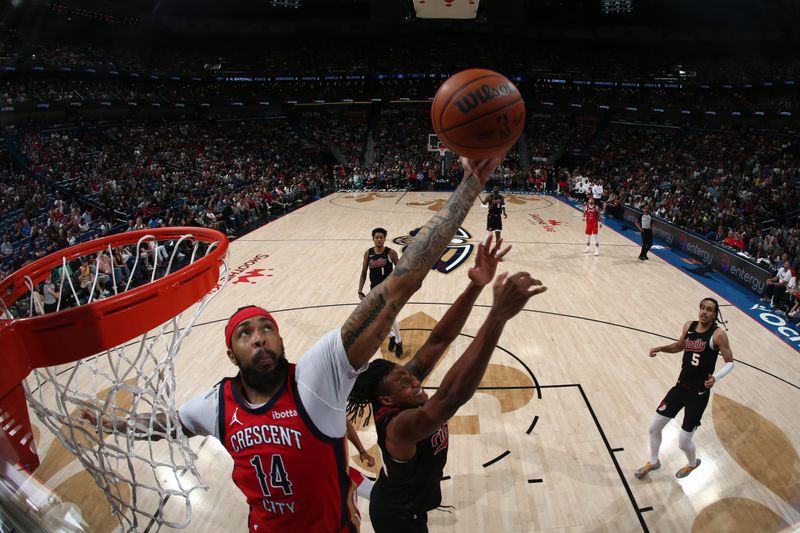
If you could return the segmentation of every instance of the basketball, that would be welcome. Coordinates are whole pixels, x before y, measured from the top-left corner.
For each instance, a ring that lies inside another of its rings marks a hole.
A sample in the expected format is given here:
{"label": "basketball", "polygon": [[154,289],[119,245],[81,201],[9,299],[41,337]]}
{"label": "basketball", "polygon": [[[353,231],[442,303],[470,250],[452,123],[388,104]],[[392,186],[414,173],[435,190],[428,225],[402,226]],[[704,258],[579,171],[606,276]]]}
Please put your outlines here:
{"label": "basketball", "polygon": [[455,74],[442,84],[435,95],[431,109],[432,125],[441,142],[450,150],[462,156],[477,159],[485,159],[507,152],[519,138],[525,124],[525,105],[517,87],[503,75],[487,69],[470,69]]}

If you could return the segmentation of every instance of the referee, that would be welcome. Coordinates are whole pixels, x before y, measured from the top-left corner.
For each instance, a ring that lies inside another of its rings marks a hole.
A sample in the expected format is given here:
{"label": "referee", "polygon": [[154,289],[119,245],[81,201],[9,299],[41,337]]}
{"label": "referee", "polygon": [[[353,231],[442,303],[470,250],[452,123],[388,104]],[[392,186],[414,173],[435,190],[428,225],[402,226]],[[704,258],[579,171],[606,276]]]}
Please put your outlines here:
{"label": "referee", "polygon": [[637,227],[640,232],[642,240],[642,246],[640,254],[638,258],[641,262],[649,259],[647,253],[653,245],[652,228],[652,218],[650,214],[650,209],[648,205],[644,205],[642,209],[642,213],[639,217],[636,223]]}

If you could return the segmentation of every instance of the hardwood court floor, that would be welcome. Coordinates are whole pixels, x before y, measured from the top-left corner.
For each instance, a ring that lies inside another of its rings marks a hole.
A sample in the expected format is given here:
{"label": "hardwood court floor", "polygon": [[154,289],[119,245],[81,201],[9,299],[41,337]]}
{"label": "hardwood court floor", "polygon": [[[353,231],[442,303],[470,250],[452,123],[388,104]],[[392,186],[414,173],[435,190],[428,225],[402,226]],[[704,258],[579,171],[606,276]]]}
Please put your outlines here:
{"label": "hardwood court floor", "polygon": [[[796,352],[732,305],[723,308],[737,365],[733,373],[717,385],[695,440],[703,465],[683,481],[673,476],[686,460],[677,446],[677,423],[665,429],[661,457],[663,468],[641,482],[632,473],[648,459],[648,427],[656,406],[678,376],[681,354],[648,357],[649,348],[677,338],[685,321],[696,318],[700,300],[712,292],[652,254],[649,262],[637,261],[638,245],[607,229],[601,229],[601,256],[586,255],[581,213],[550,197],[509,195],[503,237],[514,246],[501,270],[528,270],[550,288],[507,325],[480,391],[450,423],[450,453],[443,483],[443,503],[455,509],[429,513],[429,526],[433,532],[624,531],[776,531],[800,520],[800,427],[795,409],[800,400],[800,360]],[[232,281],[200,318],[200,324],[185,341],[176,369],[180,402],[235,372],[224,354],[223,326],[235,308],[251,302],[274,311],[291,361],[327,331],[342,324],[357,302],[357,286],[364,249],[371,245],[370,230],[378,225],[388,229],[390,241],[421,225],[442,205],[447,193],[336,193],[242,237],[231,245]],[[195,492],[191,532],[246,531],[247,507],[230,479],[231,462],[217,441],[194,439],[199,468],[210,488],[207,492]],[[400,314],[405,350],[410,356],[467,282],[468,261],[447,274],[434,271]],[[48,485],[87,511],[96,506],[95,531],[113,531],[117,522],[105,510],[105,499],[64,487],[81,469],[66,457],[44,477]],[[463,331],[426,384],[433,389],[479,328],[492,300],[488,288],[481,296]],[[463,224],[465,245],[475,245],[484,235],[486,212],[477,203]],[[59,454],[59,448],[43,429],[38,437],[41,455]],[[362,440],[377,459],[373,425],[359,431]],[[367,502],[360,502],[364,532],[371,532]],[[449,255],[466,253],[463,247]]]}

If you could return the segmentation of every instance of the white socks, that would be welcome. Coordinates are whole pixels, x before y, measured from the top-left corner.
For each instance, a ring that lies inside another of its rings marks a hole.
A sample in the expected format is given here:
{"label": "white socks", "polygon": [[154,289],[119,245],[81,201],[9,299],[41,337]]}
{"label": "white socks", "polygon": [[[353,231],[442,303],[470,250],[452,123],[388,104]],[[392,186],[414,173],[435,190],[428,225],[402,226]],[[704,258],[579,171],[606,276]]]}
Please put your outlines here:
{"label": "white socks", "polygon": [[650,439],[650,451],[651,455],[650,460],[650,464],[656,464],[658,461],[658,456],[660,447],[662,440],[662,429],[668,424],[671,419],[656,413],[652,421],[649,429]]}
{"label": "white socks", "polygon": [[687,457],[688,465],[693,467],[697,465],[696,454],[696,447],[692,440],[694,432],[686,432],[685,430],[681,429],[679,437],[679,446],[681,450],[683,450]]}
{"label": "white socks", "polygon": [[395,320],[392,325],[391,331],[390,335],[394,337],[397,344],[402,343],[401,336],[400,338],[400,333],[399,322]]}
{"label": "white socks", "polygon": [[[650,464],[657,464],[659,451],[662,440],[662,430],[668,424],[671,419],[656,413],[652,421],[649,429],[650,437]],[[681,429],[679,436],[679,448],[686,454],[689,466],[696,466],[697,462],[696,455],[696,447],[693,440],[694,431],[690,432]]]}

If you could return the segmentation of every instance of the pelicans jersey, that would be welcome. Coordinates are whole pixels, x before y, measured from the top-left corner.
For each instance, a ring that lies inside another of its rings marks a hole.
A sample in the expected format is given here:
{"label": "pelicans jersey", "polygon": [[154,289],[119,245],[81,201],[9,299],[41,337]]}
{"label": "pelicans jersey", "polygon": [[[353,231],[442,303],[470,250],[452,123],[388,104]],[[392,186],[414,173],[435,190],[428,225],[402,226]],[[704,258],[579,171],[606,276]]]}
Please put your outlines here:
{"label": "pelicans jersey", "polygon": [[598,232],[598,210],[596,205],[587,205],[585,212],[586,225],[585,234],[590,235],[596,235]]}
{"label": "pelicans jersey", "polygon": [[219,386],[219,430],[220,440],[234,460],[233,481],[246,497],[250,510],[248,521],[250,533],[286,531],[322,532],[358,532],[360,519],[354,504],[355,485],[349,477],[347,450],[344,438],[328,438],[316,428],[304,408],[297,392],[295,376],[295,365],[291,364],[286,381],[267,404],[255,409],[248,407],[236,384],[238,377],[225,379]]}

